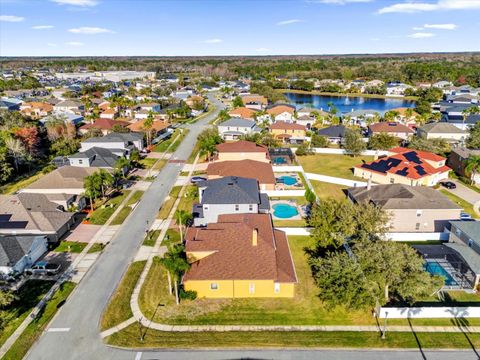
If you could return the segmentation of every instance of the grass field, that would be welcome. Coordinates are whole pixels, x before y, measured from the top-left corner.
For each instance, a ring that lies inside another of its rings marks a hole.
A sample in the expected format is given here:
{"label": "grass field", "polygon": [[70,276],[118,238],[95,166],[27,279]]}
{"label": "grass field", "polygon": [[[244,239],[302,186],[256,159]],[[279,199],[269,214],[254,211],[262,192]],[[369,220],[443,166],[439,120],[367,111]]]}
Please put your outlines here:
{"label": "grass field", "polygon": [[133,210],[132,206],[140,200],[144,193],[144,191],[136,190],[128,200],[124,207],[123,207],[114,219],[112,220],[111,225],[118,225],[122,224],[131,212]]}
{"label": "grass field", "polygon": [[185,188],[184,193],[179,203],[177,210],[182,210],[186,211],[190,213],[192,212],[192,207],[195,202],[198,201],[198,189],[196,185],[187,185]]}
{"label": "grass field", "polygon": [[111,298],[101,318],[100,325],[101,330],[105,330],[117,325],[133,316],[130,305],[130,301],[131,295],[147,261],[138,261],[131,264]]}
{"label": "grass field", "polygon": [[273,220],[273,225],[276,227],[303,227],[307,226],[307,224],[306,220],[302,219],[300,220]]}
{"label": "grass field", "polygon": [[[470,350],[474,347],[480,346],[480,338],[477,334],[447,333],[415,333],[410,332],[394,333],[388,333],[386,339],[382,340],[378,332],[297,332],[293,331],[285,332],[186,332],[181,333],[160,331],[149,329],[144,331],[145,336],[142,343],[139,339],[139,324],[133,324],[123,330],[114,334],[106,339],[107,344],[123,347],[138,348],[251,348],[259,347],[270,348],[363,348],[367,349],[394,348],[425,348],[466,349]],[[472,359],[477,357],[472,350]]]}
{"label": "grass field", "polygon": [[346,194],[342,191],[347,188],[346,186],[329,183],[312,180],[311,179],[311,183],[314,188],[316,194],[320,200],[324,200],[328,198],[333,198],[339,200],[346,199]]}
{"label": "grass field", "polygon": [[155,231],[150,231],[143,241],[142,245],[147,246],[154,246],[159,236],[161,231],[159,230],[153,230]]}
{"label": "grass field", "polygon": [[298,160],[306,172],[354,180],[358,180],[359,179],[353,176],[353,167],[356,165],[362,164],[362,161],[368,162],[373,160],[373,156],[362,156],[352,157],[348,155],[317,154],[315,155],[299,156]]}
{"label": "grass field", "polygon": [[475,212],[472,205],[466,201],[450,192],[448,190],[442,189],[439,191],[446,196],[452,201],[462,207],[464,211],[465,212],[471,215],[473,218],[480,219],[480,215]]}
{"label": "grass field", "polygon": [[162,241],[161,245],[164,246],[168,246],[172,244],[179,243],[181,239],[180,238],[180,233],[175,229],[169,228],[171,229],[168,229],[165,235],[164,239],[162,239]]}
{"label": "grass field", "polygon": [[43,176],[48,173],[52,165],[48,164],[42,168],[30,172],[11,180],[6,184],[0,187],[0,194],[12,194],[36,181]]}
{"label": "grass field", "polygon": [[103,205],[95,209],[90,215],[88,219],[91,224],[100,225],[104,225],[106,222],[115,211],[118,206],[126,197],[130,192],[130,190],[124,190],[120,192],[119,191],[118,195],[108,200],[105,205]]}
{"label": "grass field", "polygon": [[17,299],[10,305],[4,308],[2,317],[3,327],[0,332],[0,344],[1,346],[23,321],[36,304],[39,302],[52,286],[54,283],[53,281],[29,280],[22,287],[17,294]]}
{"label": "grass field", "polygon": [[[58,252],[62,252],[81,253],[88,244],[89,243],[83,242],[62,241],[53,251]],[[90,249],[89,249],[88,253],[92,253],[102,251],[104,246],[103,244],[98,243],[94,243]]]}
{"label": "grass field", "polygon": [[168,216],[176,200],[181,189],[181,186],[174,186],[171,190],[169,194],[169,196],[161,206],[161,207],[157,216],[157,218],[162,219],[166,219]]}
{"label": "grass field", "polygon": [[144,158],[139,161],[139,162],[142,166],[142,167],[146,169],[151,168],[152,168],[155,163],[156,163],[157,159],[153,158]]}
{"label": "grass field", "polygon": [[41,314],[31,322],[5,355],[2,359],[17,360],[21,360],[37,339],[41,336],[49,322],[52,320],[59,308],[63,305],[74,288],[75,284],[71,282],[64,282],[47,303]]}

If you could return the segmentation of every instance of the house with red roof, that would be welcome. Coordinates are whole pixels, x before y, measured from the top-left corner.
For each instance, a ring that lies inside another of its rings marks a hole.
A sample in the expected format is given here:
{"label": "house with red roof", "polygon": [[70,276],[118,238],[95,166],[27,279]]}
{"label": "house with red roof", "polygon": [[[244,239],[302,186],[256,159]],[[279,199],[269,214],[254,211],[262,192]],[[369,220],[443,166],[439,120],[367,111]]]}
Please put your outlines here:
{"label": "house with red roof", "polygon": [[380,122],[368,126],[368,135],[371,136],[382,133],[385,133],[401,139],[405,140],[414,134],[414,131],[409,127],[400,123],[394,122]]}
{"label": "house with red roof", "polygon": [[92,129],[96,129],[101,131],[103,135],[105,135],[115,130],[113,129],[115,125],[123,127],[127,127],[131,123],[124,121],[110,119],[100,118],[93,122],[82,126],[79,128],[79,132],[82,134],[88,133],[87,132]]}
{"label": "house with red roof", "polygon": [[390,155],[371,162],[358,165],[354,167],[354,175],[366,179],[371,179],[372,182],[382,184],[401,184],[415,186],[434,186],[440,181],[448,178],[448,174],[451,169],[445,165],[446,158],[429,152],[416,150],[401,147],[397,147],[389,150]]}
{"label": "house with red roof", "polygon": [[270,158],[268,149],[266,146],[243,140],[232,142],[226,143],[222,143],[216,146],[216,150],[217,154],[215,161],[217,162],[224,161],[236,161],[248,159],[263,162],[270,163]]}
{"label": "house with red roof", "polygon": [[276,138],[280,140],[285,143],[294,143],[292,144],[300,143],[304,143],[306,135],[306,130],[305,126],[299,124],[282,121],[278,121],[269,126],[269,130],[272,135]]}

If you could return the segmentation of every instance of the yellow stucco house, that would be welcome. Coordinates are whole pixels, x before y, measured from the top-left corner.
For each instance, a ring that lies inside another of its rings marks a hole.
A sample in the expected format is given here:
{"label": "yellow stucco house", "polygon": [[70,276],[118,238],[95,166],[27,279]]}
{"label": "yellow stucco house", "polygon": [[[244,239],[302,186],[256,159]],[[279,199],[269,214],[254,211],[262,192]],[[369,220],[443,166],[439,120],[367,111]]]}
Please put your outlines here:
{"label": "yellow stucco house", "polygon": [[237,161],[246,159],[263,162],[270,163],[270,158],[267,146],[256,144],[256,143],[243,140],[238,140],[240,141],[222,143],[216,146],[217,154],[214,162],[227,161]]}
{"label": "yellow stucco house", "polygon": [[199,228],[188,228],[186,236],[186,251],[191,267],[183,278],[184,289],[196,291],[198,297],[213,298],[293,298],[297,278],[286,235],[283,231],[274,230],[270,214],[231,214],[219,216],[217,223],[210,223],[207,227]]}
{"label": "yellow stucco house", "polygon": [[306,130],[305,126],[299,124],[282,121],[278,121],[274,123],[269,127],[270,133],[276,138],[281,140],[286,143],[293,143],[304,142],[306,135]]}

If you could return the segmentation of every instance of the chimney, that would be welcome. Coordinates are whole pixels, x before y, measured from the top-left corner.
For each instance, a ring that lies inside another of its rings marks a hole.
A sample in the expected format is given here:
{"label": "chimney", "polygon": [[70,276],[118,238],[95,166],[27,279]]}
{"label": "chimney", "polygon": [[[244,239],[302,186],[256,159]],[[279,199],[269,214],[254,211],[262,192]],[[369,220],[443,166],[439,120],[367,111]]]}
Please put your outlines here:
{"label": "chimney", "polygon": [[257,246],[258,242],[258,229],[256,228],[254,228],[252,232],[252,246]]}

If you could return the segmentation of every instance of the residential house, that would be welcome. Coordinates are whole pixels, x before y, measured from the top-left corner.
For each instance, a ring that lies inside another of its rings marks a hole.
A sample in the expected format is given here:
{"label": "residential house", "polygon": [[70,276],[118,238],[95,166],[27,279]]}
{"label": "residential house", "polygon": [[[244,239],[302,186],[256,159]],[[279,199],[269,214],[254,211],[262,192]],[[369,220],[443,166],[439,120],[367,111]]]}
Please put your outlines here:
{"label": "residential house", "polygon": [[[151,131],[156,135],[165,132],[165,130],[169,128],[172,125],[167,121],[161,120],[157,120],[155,119],[152,124]],[[145,119],[132,123],[126,127],[133,132],[145,132],[144,125],[144,124],[146,120]]]}
{"label": "residential house", "polygon": [[228,113],[230,117],[235,118],[241,118],[246,119],[253,120],[255,115],[256,111],[246,107],[239,107],[232,110]]}
{"label": "residential house", "polygon": [[269,114],[271,118],[272,122],[282,121],[289,122],[293,122],[295,113],[295,107],[290,105],[280,104],[276,104],[278,105],[273,105],[266,110],[267,114]]}
{"label": "residential house", "polygon": [[128,157],[132,150],[136,150],[141,151],[144,149],[144,134],[139,132],[119,133],[113,133],[113,132],[101,137],[93,137],[85,140],[81,142],[81,146],[80,151],[85,151],[93,147],[95,147],[118,150],[124,151],[126,149]]}
{"label": "residential house", "polygon": [[445,226],[452,220],[459,219],[462,211],[461,207],[454,203],[441,193],[434,189],[420,186],[412,186],[401,184],[385,184],[381,185],[362,187],[355,187],[347,189],[348,198],[355,203],[370,203],[386,211],[389,217],[388,225],[390,232],[443,232]]}
{"label": "residential house", "polygon": [[46,236],[38,235],[30,236],[0,235],[0,275],[12,275],[22,273],[24,269],[32,265],[48,251],[48,244]]}
{"label": "residential house", "polygon": [[413,130],[407,126],[399,123],[393,122],[380,122],[368,126],[368,136],[370,137],[381,133],[385,133],[398,138],[405,140],[414,134]]}
{"label": "residential house", "polygon": [[276,181],[271,164],[264,162],[246,159],[247,160],[230,161],[226,161],[210,163],[207,168],[207,176],[209,180],[231,176],[236,177],[243,177],[257,180],[261,190],[274,190]]}
{"label": "residential house", "polygon": [[83,125],[78,130],[80,134],[85,134],[89,131],[93,129],[101,131],[104,136],[111,133],[115,130],[114,127],[117,126],[125,128],[131,124],[125,121],[108,119],[103,118],[99,118],[91,123]]}
{"label": "residential house", "polygon": [[186,253],[191,266],[182,279],[185,290],[196,291],[198,298],[293,298],[295,292],[296,274],[286,235],[285,233],[274,228],[269,214],[232,214],[219,216],[218,221],[203,228],[188,228],[186,235]]}
{"label": "residential house", "polygon": [[397,81],[398,82],[391,82],[387,83],[386,88],[386,94],[389,96],[404,96],[404,93],[406,89],[413,88],[412,86],[402,83]]}
{"label": "residential house", "polygon": [[380,117],[379,111],[371,110],[353,110],[350,112],[344,113],[342,116],[347,123],[351,125],[357,125],[365,127],[370,123],[374,121]]}
{"label": "residential house", "polygon": [[20,104],[6,100],[2,99],[0,99],[0,110],[6,110],[10,111],[19,110]]}
{"label": "residential house", "polygon": [[427,139],[444,139],[450,143],[464,143],[464,142],[468,136],[468,132],[457,127],[449,123],[443,122],[432,122],[425,125],[417,129],[417,135],[423,137]]}
{"label": "residential house", "polygon": [[354,175],[381,184],[402,184],[414,186],[422,185],[427,186],[434,186],[440,181],[448,178],[448,174],[451,169],[445,165],[446,158],[440,156],[429,152],[408,149],[406,148],[398,147],[389,150],[390,156],[382,157],[377,160],[359,165],[354,167]]}
{"label": "residential house", "polygon": [[257,126],[255,121],[239,118],[233,118],[221,123],[217,125],[220,136],[225,140],[236,140],[245,135],[256,133],[260,133],[261,129]]}
{"label": "residential house", "polygon": [[261,212],[269,212],[270,206],[268,196],[259,192],[259,185],[256,179],[231,176],[206,181],[198,183],[199,193],[199,203],[193,206],[193,214],[195,226],[204,226],[218,221],[218,216],[224,214],[231,214],[250,213],[257,214]]}
{"label": "residential house", "polygon": [[306,130],[305,126],[298,124],[292,123],[288,123],[284,121],[278,121],[274,123],[269,127],[270,133],[276,138],[281,140],[286,143],[304,143],[306,135]]}
{"label": "residential house", "polygon": [[480,173],[475,175],[468,173],[465,169],[466,164],[466,160],[471,156],[480,156],[480,149],[469,149],[465,147],[454,147],[448,157],[447,164],[452,170],[459,175],[470,179],[476,184],[480,184]]}
{"label": "residential house", "polygon": [[20,110],[24,115],[28,116],[33,119],[37,119],[41,117],[44,117],[48,115],[53,111],[53,107],[51,104],[43,102],[25,102],[20,105]]}
{"label": "residential house", "polygon": [[93,167],[98,168],[111,169],[115,168],[115,164],[121,156],[120,156],[115,153],[110,149],[101,148],[97,147],[93,147],[83,152],[79,152],[75,154],[68,156],[69,164],[70,166],[83,167]]}
{"label": "residential house", "polygon": [[149,112],[157,113],[160,112],[161,108],[160,104],[156,103],[143,103],[139,105],[138,105],[142,111],[143,110]]}
{"label": "residential house", "polygon": [[115,109],[109,108],[100,113],[100,118],[104,119],[108,119],[113,120],[118,117],[119,114],[117,110]]}
{"label": "residential house", "polygon": [[82,114],[84,110],[84,106],[81,102],[73,100],[64,100],[54,105],[54,111],[57,112],[67,112],[71,113]]}
{"label": "residential house", "polygon": [[70,113],[61,112],[56,112],[40,119],[39,122],[40,124],[45,125],[48,121],[58,119],[63,119],[65,123],[69,123],[75,125],[77,125],[83,122],[84,118],[82,115]]}
{"label": "residential house", "polygon": [[247,159],[269,163],[270,163],[269,151],[267,147],[256,143],[242,140],[234,142],[228,143],[223,143],[216,146],[217,154],[215,161],[217,162],[224,161],[237,161]]}
{"label": "residential house", "polygon": [[443,81],[439,81],[432,84],[432,88],[433,87],[437,88],[442,89],[453,86],[453,83],[449,81],[441,80]]}
{"label": "residential house", "polygon": [[388,111],[393,112],[397,113],[394,117],[394,121],[398,122],[404,125],[411,127],[415,126],[417,122],[417,118],[421,117],[418,113],[411,108],[405,107],[398,107],[400,108],[395,108]]}
{"label": "residential house", "polygon": [[259,111],[264,109],[268,104],[268,102],[267,98],[261,95],[251,94],[241,94],[240,96],[245,107],[255,110]]}
{"label": "residential house", "polygon": [[16,195],[0,195],[0,235],[15,235],[24,236],[41,235],[46,236],[49,242],[56,242],[68,231],[75,221],[74,213],[65,211],[64,207],[48,199],[47,195],[42,194],[24,193],[20,193]]}
{"label": "residential house", "polygon": [[343,125],[336,125],[332,126],[320,129],[317,132],[318,135],[323,136],[327,138],[329,142],[336,144],[338,144],[342,143],[346,133],[349,130]]}

